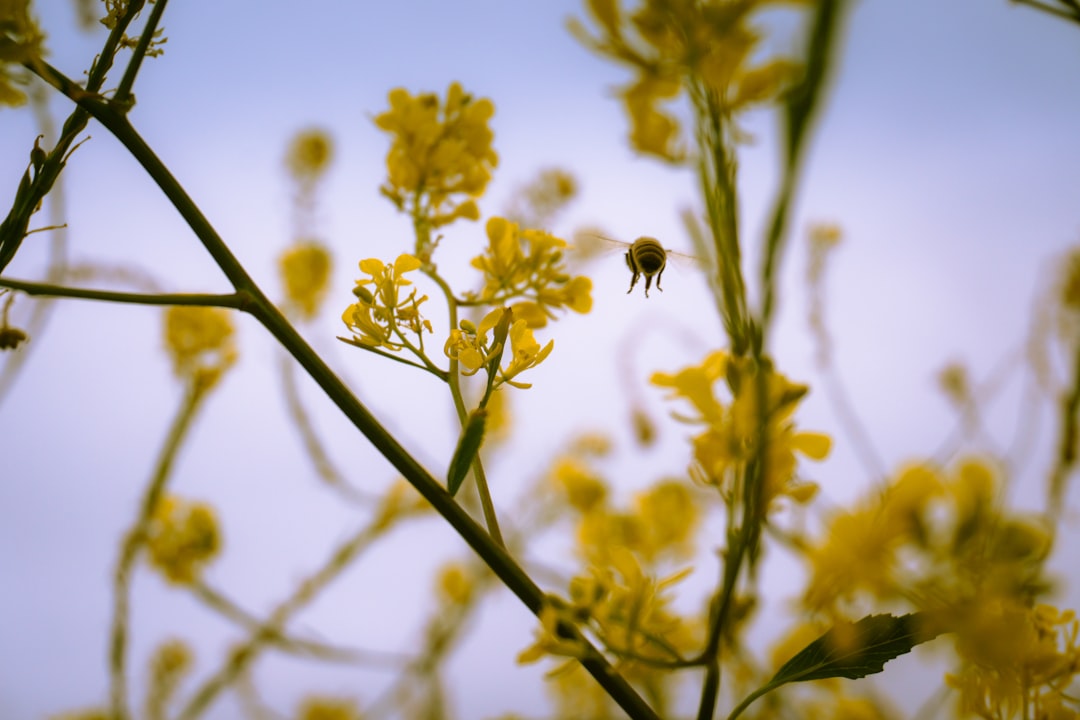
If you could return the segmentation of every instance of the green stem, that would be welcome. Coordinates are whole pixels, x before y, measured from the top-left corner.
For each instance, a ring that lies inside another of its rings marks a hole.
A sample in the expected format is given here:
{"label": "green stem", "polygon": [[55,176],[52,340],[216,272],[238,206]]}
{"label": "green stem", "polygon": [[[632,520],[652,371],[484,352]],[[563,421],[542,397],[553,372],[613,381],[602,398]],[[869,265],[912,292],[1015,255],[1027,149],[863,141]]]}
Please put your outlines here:
{"label": "green stem", "polygon": [[109,651],[111,716],[116,720],[125,720],[129,717],[126,682],[126,663],[131,574],[140,553],[146,542],[148,529],[154,512],[164,492],[176,456],[183,439],[190,428],[200,402],[209,386],[194,382],[189,389],[180,410],[174,420],[160,454],[154,474],[144,493],[136,521],[125,537],[114,577],[114,602]]}
{"label": "green stem", "polygon": [[374,346],[366,345],[358,340],[337,336],[339,340],[347,344],[372,353],[396,362],[426,371],[431,373],[443,381],[447,381],[447,374],[432,365],[424,365],[412,361],[408,359],[382,350]]}
{"label": "green stem", "polygon": [[124,74],[113,96],[114,103],[129,108],[133,102],[131,91],[142,63],[153,39],[168,0],[156,0],[134,50]]}
{"label": "green stem", "polygon": [[754,702],[759,698],[775,689],[778,685],[767,684],[748,695],[733,709],[729,715],[727,720],[734,720]]}
{"label": "green stem", "polygon": [[[472,468],[486,525],[494,541],[505,550],[506,544],[501,532],[486,476],[479,453],[478,452],[472,463]],[[468,414],[460,385],[459,360],[451,356],[449,363],[449,375],[447,379],[461,428],[464,429],[468,421]],[[425,274],[435,282],[443,292],[447,303],[450,329],[458,328],[458,303],[447,283],[435,272],[425,270]],[[489,370],[488,387],[490,392],[492,374]]]}
{"label": "green stem", "polygon": [[[85,108],[121,142],[142,166],[178,211],[236,289],[249,293],[252,302],[242,309],[252,314],[297,361],[338,408],[407,481],[422,495],[535,616],[542,610],[544,596],[541,590],[503,548],[469,516],[435,479],[382,426],[290,324],[253,281],[190,197],[125,118],[106,104],[91,98],[51,66],[41,63],[31,68],[52,85]],[[656,714],[629,684],[591,644],[586,642],[589,649],[581,664],[633,720],[657,718]]]}
{"label": "green stem", "polygon": [[97,290],[18,280],[13,278],[0,277],[0,286],[20,291],[30,296],[62,297],[131,304],[161,306],[201,306],[245,310],[250,300],[247,294],[241,292],[228,294],[199,294],[191,293],[155,294]]}

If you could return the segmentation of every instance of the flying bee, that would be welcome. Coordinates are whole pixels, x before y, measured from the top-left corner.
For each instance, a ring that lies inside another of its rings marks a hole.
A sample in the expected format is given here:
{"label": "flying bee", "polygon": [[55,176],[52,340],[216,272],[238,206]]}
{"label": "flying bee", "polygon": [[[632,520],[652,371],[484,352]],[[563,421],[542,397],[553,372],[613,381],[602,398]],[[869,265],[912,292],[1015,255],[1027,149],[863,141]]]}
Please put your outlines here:
{"label": "flying bee", "polygon": [[627,265],[632,274],[631,281],[627,294],[631,293],[641,277],[645,278],[645,294],[647,298],[651,287],[655,276],[657,289],[662,292],[661,279],[669,258],[673,258],[698,265],[697,258],[666,249],[656,238],[645,236],[638,237],[634,242],[630,244],[592,233],[586,233],[592,237],[622,248],[626,248],[624,257]]}

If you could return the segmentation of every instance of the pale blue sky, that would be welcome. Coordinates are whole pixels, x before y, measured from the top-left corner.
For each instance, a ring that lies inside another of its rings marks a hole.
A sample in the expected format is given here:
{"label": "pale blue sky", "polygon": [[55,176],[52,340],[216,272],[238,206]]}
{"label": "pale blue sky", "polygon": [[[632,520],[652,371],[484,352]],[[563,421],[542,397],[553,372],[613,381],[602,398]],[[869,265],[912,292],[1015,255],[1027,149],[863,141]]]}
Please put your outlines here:
{"label": "pale blue sky", "polygon": [[[888,465],[932,453],[955,422],[933,383],[945,361],[964,359],[980,379],[1024,341],[1034,297],[1061,251],[1080,240],[1080,92],[1080,29],[999,0],[865,0],[856,3],[830,104],[823,115],[794,220],[775,346],[778,363],[792,377],[815,383],[805,319],[803,230],[812,219],[840,222],[847,235],[830,271],[829,302],[838,366]],[[168,6],[166,55],[146,63],[132,119],[256,277],[276,294],[274,259],[290,238],[283,148],[296,129],[315,124],[333,133],[339,154],[324,188],[320,222],[338,261],[329,308],[310,336],[353,381],[359,395],[435,473],[440,474],[455,441],[450,412],[429,410],[438,386],[334,342],[360,258],[393,256],[409,247],[408,226],[377,193],[387,141],[371,122],[392,87],[442,91],[453,80],[494,101],[499,170],[481,209],[495,214],[515,189],[540,167],[563,165],[578,176],[583,194],[554,231],[592,223],[625,240],[647,233],[685,250],[678,211],[694,201],[690,176],[632,155],[625,142],[626,122],[611,90],[628,75],[584,51],[565,31],[564,20],[581,9],[574,2],[278,2],[189,0]],[[180,396],[160,349],[159,313],[142,308],[65,301],[46,334],[32,340],[32,361],[0,409],[0,571],[9,590],[0,602],[0,717],[32,718],[105,700],[105,627],[114,554]],[[263,612],[358,521],[315,484],[286,418],[277,383],[277,350],[254,322],[241,319],[241,363],[210,403],[177,468],[176,492],[213,501],[225,521],[225,553],[209,577]],[[540,463],[578,429],[613,426],[624,435],[625,393],[610,368],[627,335],[640,334],[636,358],[641,375],[696,362],[697,357],[661,330],[684,327],[714,346],[721,336],[702,284],[685,271],[665,274],[665,294],[625,296],[626,270],[617,256],[597,273],[594,312],[555,325],[556,350],[518,400],[528,441],[519,458]],[[225,291],[225,281],[146,176],[99,125],[66,170],[73,258],[138,265],[181,291]],[[394,537],[394,549],[366,560],[302,620],[301,628],[375,649],[407,644],[423,611],[432,567],[465,551],[449,531],[430,523]],[[513,666],[514,655],[531,640],[532,622],[511,597],[499,596],[455,666],[453,701],[467,719],[531,706],[543,698],[538,669]],[[197,642],[200,673],[211,670],[234,635],[195,604],[145,572],[136,583],[133,663],[138,668],[161,636],[180,632]],[[269,703],[289,713],[303,691],[353,692],[369,700],[386,677],[273,660],[258,666]],[[776,175],[771,116],[746,121],[758,141],[743,154],[745,240],[752,258]],[[309,404],[341,463],[359,483],[385,484],[392,472],[326,401],[309,391]],[[39,2],[54,65],[78,78],[103,38],[75,33],[69,2]],[[0,122],[0,197],[10,199],[36,132],[29,113],[4,110]],[[667,425],[663,450],[625,461],[612,472],[631,490],[686,464],[679,428]],[[840,437],[833,461],[808,473],[823,484],[825,503],[843,502],[864,486],[865,475]],[[445,245],[448,267],[477,252],[480,225],[455,229]],[[1007,440],[1021,386],[1017,376],[993,410],[991,425]],[[799,414],[805,427],[836,432],[836,420],[819,392]],[[44,243],[31,239],[7,273],[31,278],[42,269]],[[505,508],[530,474],[504,465],[495,494]],[[702,591],[714,572],[707,558],[697,576]],[[657,416],[665,410],[656,393],[644,391]],[[790,588],[784,565],[769,580]],[[1066,514],[1075,535],[1077,493]],[[1045,453],[1030,467],[1029,477],[1044,471]],[[52,108],[62,118],[68,101],[55,97]],[[1043,446],[1050,445],[1052,425],[1043,422]],[[213,717],[229,717],[231,705],[222,702]],[[1036,485],[1023,500],[1038,507]]]}

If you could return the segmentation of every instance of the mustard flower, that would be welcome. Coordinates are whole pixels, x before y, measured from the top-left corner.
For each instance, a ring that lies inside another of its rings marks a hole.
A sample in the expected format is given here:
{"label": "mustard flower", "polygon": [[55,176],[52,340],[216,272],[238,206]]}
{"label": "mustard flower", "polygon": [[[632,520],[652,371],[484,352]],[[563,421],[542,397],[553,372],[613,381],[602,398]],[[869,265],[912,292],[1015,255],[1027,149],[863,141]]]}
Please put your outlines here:
{"label": "mustard flower", "polygon": [[316,315],[328,288],[333,259],[326,247],[316,241],[305,241],[290,248],[279,258],[279,267],[287,301],[293,307],[306,319],[311,319]]}
{"label": "mustard flower", "polygon": [[220,533],[213,510],[209,505],[198,502],[189,502],[173,496],[168,496],[160,501],[153,514],[148,532],[147,542],[151,564],[163,573],[170,582],[181,584],[192,583],[206,564],[220,552]]}
{"label": "mustard flower", "polygon": [[328,168],[333,158],[333,142],[329,134],[320,129],[312,128],[297,133],[291,141],[286,157],[286,166],[293,178],[300,183],[312,183],[319,179]]}
{"label": "mustard flower", "polygon": [[420,268],[422,262],[414,256],[402,253],[392,264],[386,264],[375,258],[360,261],[360,269],[370,277],[357,279],[354,292],[359,301],[347,307],[342,316],[343,321],[353,334],[355,344],[397,351],[405,347],[404,332],[413,333],[422,342],[422,332],[432,332],[431,322],[423,318],[420,312],[420,305],[428,299],[426,295],[418,297],[415,288],[405,297],[401,297],[401,290],[413,284],[404,275]]}
{"label": "mustard flower", "polygon": [[380,190],[400,209],[418,217],[426,218],[433,227],[444,225],[458,218],[478,219],[479,213],[473,200],[483,194],[499,159],[492,147],[493,134],[488,125],[495,109],[490,100],[473,98],[457,83],[451,83],[443,100],[434,94],[413,95],[400,87],[389,93],[389,109],[375,118],[376,126],[394,136],[387,158],[387,181]]}
{"label": "mustard flower", "polygon": [[[701,365],[686,368],[674,374],[656,373],[650,378],[653,384],[670,389],[672,398],[682,399],[691,405],[691,414],[673,413],[680,421],[705,427],[692,441],[694,462],[690,475],[706,484],[715,486],[726,494],[730,492],[737,473],[759,455],[760,425],[765,424],[765,471],[761,496],[766,511],[778,497],[785,496],[797,502],[806,502],[813,498],[818,488],[815,484],[800,480],[797,475],[797,454],[815,460],[824,460],[831,448],[831,439],[822,433],[797,431],[790,418],[807,391],[806,387],[791,382],[770,368],[759,368],[747,359],[735,361],[722,352],[714,352],[707,356]],[[766,404],[765,409],[759,409],[758,372],[765,372]],[[717,395],[716,387],[722,377],[733,395],[729,402]]]}
{"label": "mustard flower", "polygon": [[165,346],[172,359],[174,372],[177,376],[203,386],[212,386],[228,368],[235,363],[237,356],[234,338],[234,330],[229,311],[220,308],[191,306],[174,306],[165,310]]}
{"label": "mustard flower", "polygon": [[[459,361],[462,374],[471,375],[500,358],[510,358],[505,366],[497,368],[497,384],[505,383],[521,389],[529,389],[531,385],[513,379],[521,373],[538,365],[552,352],[554,342],[550,341],[542,347],[535,339],[532,330],[525,319],[515,319],[514,311],[506,308],[497,308],[484,317],[479,327],[474,328],[468,321],[463,321],[460,328],[452,330],[443,350],[448,357]],[[497,334],[502,324],[506,339],[500,344],[495,337],[489,345],[487,333],[495,329]]]}
{"label": "mustard flower", "polygon": [[26,94],[18,86],[22,64],[41,58],[44,36],[30,12],[30,0],[0,0],[0,36],[3,40],[0,44],[0,106],[5,105],[15,107],[24,104],[26,100]]}
{"label": "mustard flower", "polygon": [[677,117],[665,108],[688,88],[696,101],[706,94],[726,118],[753,106],[773,101],[795,80],[799,67],[790,60],[775,57],[759,59],[760,32],[752,25],[754,13],[785,0],[675,2],[671,0],[642,0],[635,9],[624,13],[617,0],[588,0],[587,9],[598,26],[595,36],[578,23],[572,24],[572,30],[587,45],[599,53],[633,68],[637,77],[621,91],[631,123],[630,141],[637,150],[675,163],[685,158]]}
{"label": "mustard flower", "polygon": [[500,217],[493,217],[486,223],[488,245],[484,253],[472,259],[472,265],[484,274],[484,287],[480,293],[467,296],[470,302],[489,304],[505,304],[513,300],[521,300],[512,306],[516,317],[524,319],[530,328],[543,327],[554,314],[554,310],[564,308],[583,314],[592,309],[591,280],[584,276],[571,277],[567,272],[565,258],[566,242],[543,231],[519,228],[517,224]]}

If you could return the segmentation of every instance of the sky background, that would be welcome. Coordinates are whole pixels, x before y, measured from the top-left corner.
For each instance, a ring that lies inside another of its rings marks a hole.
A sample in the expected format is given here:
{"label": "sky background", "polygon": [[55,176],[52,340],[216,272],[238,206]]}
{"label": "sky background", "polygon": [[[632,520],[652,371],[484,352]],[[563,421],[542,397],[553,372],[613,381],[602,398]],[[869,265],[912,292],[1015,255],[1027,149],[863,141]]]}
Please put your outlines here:
{"label": "sky background", "polygon": [[[846,236],[829,269],[828,308],[838,370],[887,468],[933,454],[956,427],[955,415],[936,387],[935,375],[947,362],[962,361],[977,382],[1012,366],[987,408],[987,431],[1007,450],[1019,422],[1037,439],[1018,474],[1017,504],[1037,510],[1054,435],[1051,415],[1022,413],[1026,374],[1009,363],[1025,346],[1034,312],[1066,250],[1080,239],[1079,28],[1000,0],[864,0],[855,4],[830,99],[818,126],[785,257],[774,356],[789,377],[816,384],[806,319],[805,230],[812,221],[839,222]],[[145,64],[131,119],[259,282],[277,297],[276,257],[289,242],[289,187],[281,159],[294,132],[315,125],[333,134],[337,155],[320,197],[319,226],[337,260],[327,311],[306,333],[363,400],[423,463],[440,476],[457,439],[449,402],[436,383],[336,343],[360,258],[391,258],[410,247],[409,226],[378,193],[388,140],[371,123],[392,87],[443,93],[452,80],[496,103],[493,126],[500,162],[481,211],[495,215],[538,170],[558,165],[576,174],[582,194],[552,230],[565,236],[586,224],[628,241],[645,234],[687,251],[678,213],[695,202],[692,175],[633,155],[615,90],[629,75],[586,51],[564,30],[567,17],[583,15],[578,3],[458,2],[277,2],[189,0],[166,9],[166,54]],[[66,300],[56,305],[49,329],[27,345],[28,365],[0,406],[0,578],[0,717],[32,718],[100,703],[106,698],[105,651],[114,558],[181,395],[161,348],[160,310]],[[628,356],[636,372],[636,390],[659,421],[668,410],[643,378],[698,362],[723,336],[704,284],[692,271],[673,268],[664,275],[665,293],[625,295],[628,278],[620,256],[614,254],[595,268],[594,310],[553,325],[556,350],[514,400],[521,419],[513,461],[492,458],[496,501],[509,514],[527,481],[576,433],[601,427],[615,433],[627,454],[610,469],[626,496],[659,477],[685,470],[685,430],[665,422],[658,449],[634,455],[626,425],[629,392],[613,369]],[[362,519],[317,483],[288,421],[278,379],[280,352],[254,321],[237,317],[242,359],[204,410],[175,470],[174,491],[213,502],[224,525],[225,551],[207,576],[255,611],[265,612]],[[226,292],[226,281],[150,180],[105,130],[93,123],[65,172],[72,260],[141,267],[173,291]],[[396,532],[387,548],[363,560],[299,621],[300,629],[370,648],[408,648],[431,606],[432,569],[468,552],[449,530],[428,521]],[[466,719],[543,706],[542,666],[519,668],[512,660],[530,641],[534,622],[505,592],[491,600],[451,671],[452,702]],[[135,579],[132,660],[137,688],[149,650],[165,636],[181,634],[197,646],[199,674],[214,668],[236,633],[189,598],[145,571]],[[374,697],[388,676],[267,658],[256,667],[268,703],[287,714],[307,691]],[[774,118],[761,112],[745,119],[756,142],[741,149],[743,235],[751,274],[777,173]],[[806,473],[823,484],[822,507],[834,507],[864,492],[869,482],[823,393],[814,391],[799,412],[800,426],[836,435],[834,456]],[[339,463],[358,486],[384,488],[394,473],[309,382],[301,382],[307,404]],[[37,5],[54,65],[77,79],[102,43],[103,32],[78,33],[72,3],[48,0]],[[2,110],[0,120],[0,197],[11,198],[38,130],[29,111]],[[484,242],[480,224],[453,228],[443,246],[445,268],[463,267]],[[39,278],[47,260],[45,235],[31,236],[6,275]],[[797,568],[778,555],[765,578],[779,599],[798,585]],[[792,622],[781,598],[755,633],[764,643]],[[705,557],[687,587],[695,608],[716,570]],[[899,696],[916,684],[917,667],[899,662],[888,683]],[[1077,539],[1077,493],[1068,500],[1062,550]],[[1079,605],[1075,570],[1062,602]],[[1076,558],[1060,552],[1055,565],[1067,576]],[[62,120],[70,105],[56,96],[49,107]],[[227,699],[210,716],[228,718],[236,709]],[[765,47],[784,51],[792,41],[782,33]],[[30,303],[20,299],[12,319],[25,318]]]}

